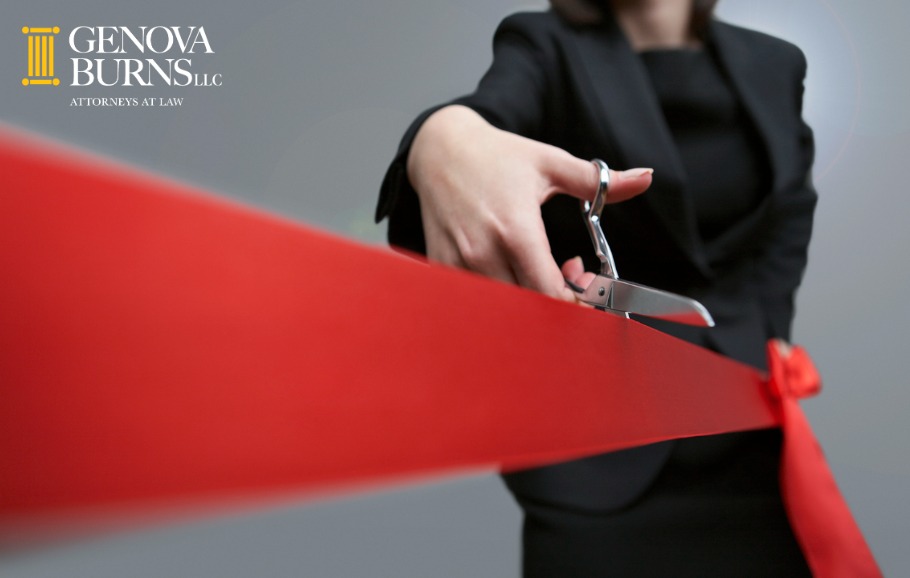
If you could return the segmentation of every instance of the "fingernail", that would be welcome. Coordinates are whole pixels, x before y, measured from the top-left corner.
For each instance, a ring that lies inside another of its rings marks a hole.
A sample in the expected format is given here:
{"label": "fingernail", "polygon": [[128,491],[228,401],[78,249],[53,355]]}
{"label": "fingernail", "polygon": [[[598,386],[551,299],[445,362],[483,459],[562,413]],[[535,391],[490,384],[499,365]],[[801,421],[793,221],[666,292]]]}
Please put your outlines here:
{"label": "fingernail", "polygon": [[624,179],[634,179],[653,174],[654,170],[653,168],[636,168],[627,170],[622,173]]}
{"label": "fingernail", "polygon": [[572,281],[565,279],[565,283],[566,287],[570,289],[574,293],[584,293],[584,288],[578,285]]}
{"label": "fingernail", "polygon": [[579,256],[577,256],[573,258],[572,257],[571,261],[583,267],[583,261],[581,257]]}

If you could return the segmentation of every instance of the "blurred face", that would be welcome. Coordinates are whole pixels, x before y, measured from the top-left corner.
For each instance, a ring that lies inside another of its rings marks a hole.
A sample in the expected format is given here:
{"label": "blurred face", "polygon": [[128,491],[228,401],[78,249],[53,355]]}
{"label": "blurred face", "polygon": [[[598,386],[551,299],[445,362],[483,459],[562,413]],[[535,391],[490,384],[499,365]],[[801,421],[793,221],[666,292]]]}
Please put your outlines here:
{"label": "blurred face", "polygon": [[676,21],[682,24],[687,23],[691,18],[695,0],[605,0],[600,1],[618,15],[624,13],[641,15],[645,16],[645,22],[659,22],[664,25],[669,21]]}

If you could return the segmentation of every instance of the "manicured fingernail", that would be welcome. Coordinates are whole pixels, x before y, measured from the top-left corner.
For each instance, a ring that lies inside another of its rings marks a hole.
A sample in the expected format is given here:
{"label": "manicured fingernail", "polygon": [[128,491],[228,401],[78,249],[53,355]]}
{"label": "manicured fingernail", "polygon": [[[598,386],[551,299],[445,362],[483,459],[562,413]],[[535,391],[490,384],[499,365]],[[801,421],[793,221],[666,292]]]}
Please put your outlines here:
{"label": "manicured fingernail", "polygon": [[627,170],[622,173],[624,179],[634,179],[653,174],[654,170],[653,168],[636,168]]}
{"label": "manicured fingernail", "polygon": [[569,280],[565,278],[565,283],[566,287],[570,289],[574,293],[584,293],[584,288]]}

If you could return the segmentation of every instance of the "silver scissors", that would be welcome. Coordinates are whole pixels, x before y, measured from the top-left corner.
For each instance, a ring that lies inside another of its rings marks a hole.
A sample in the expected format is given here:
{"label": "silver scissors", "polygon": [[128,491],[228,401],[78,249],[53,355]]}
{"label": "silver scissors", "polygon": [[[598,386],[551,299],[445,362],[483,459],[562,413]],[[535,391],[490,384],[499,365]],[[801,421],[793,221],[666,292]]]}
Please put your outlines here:
{"label": "silver scissors", "polygon": [[619,279],[615,263],[601,225],[601,215],[605,202],[605,196],[610,184],[610,173],[608,165],[600,159],[592,159],[592,163],[599,169],[600,183],[593,202],[582,201],[582,212],[597,255],[601,262],[601,271],[587,287],[583,288],[566,279],[567,286],[577,293],[580,301],[602,310],[613,312],[628,317],[630,313],[691,325],[713,327],[714,322],[708,310],[696,300],[666,291]]}

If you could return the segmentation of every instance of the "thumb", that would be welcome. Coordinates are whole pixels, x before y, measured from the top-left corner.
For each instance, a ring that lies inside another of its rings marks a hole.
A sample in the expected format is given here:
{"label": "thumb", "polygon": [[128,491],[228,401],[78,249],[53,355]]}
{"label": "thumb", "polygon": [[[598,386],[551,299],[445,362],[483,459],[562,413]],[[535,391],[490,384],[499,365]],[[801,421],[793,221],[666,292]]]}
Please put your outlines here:
{"label": "thumb", "polygon": [[[555,188],[555,192],[562,192],[583,200],[592,201],[600,183],[599,169],[591,162],[564,153],[563,155],[554,155],[549,163],[548,170],[549,177]],[[610,170],[610,185],[607,192],[607,203],[621,202],[642,193],[651,185],[653,169],[647,168],[634,168],[623,171]]]}
{"label": "thumb", "polygon": [[615,171],[611,170],[610,185],[607,194],[606,203],[615,203],[627,200],[642,193],[650,186],[652,181],[653,169],[649,168],[635,168],[622,171]]}

